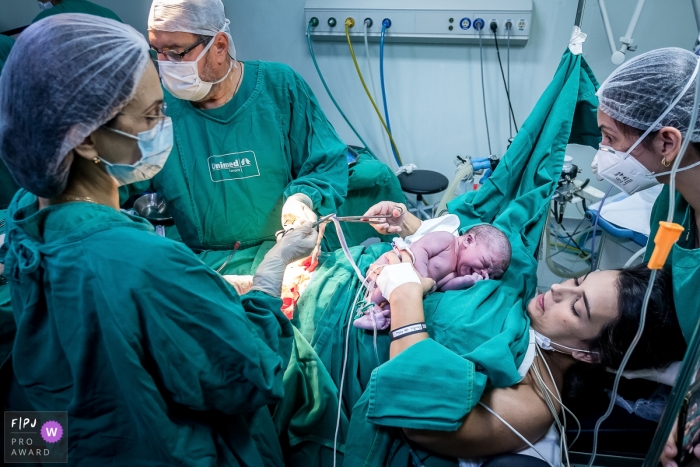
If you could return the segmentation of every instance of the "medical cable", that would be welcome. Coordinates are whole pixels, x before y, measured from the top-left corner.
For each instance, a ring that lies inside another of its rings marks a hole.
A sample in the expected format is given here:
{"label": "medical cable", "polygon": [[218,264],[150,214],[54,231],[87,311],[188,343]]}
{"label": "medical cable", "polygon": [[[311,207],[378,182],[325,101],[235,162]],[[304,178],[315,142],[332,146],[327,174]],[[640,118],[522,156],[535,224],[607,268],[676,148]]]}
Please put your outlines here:
{"label": "medical cable", "polygon": [[480,401],[477,403],[498,419],[505,425],[517,436],[523,441],[539,455],[543,461],[547,463],[550,467],[554,467],[552,463],[536,449],[534,445],[522,435],[511,425],[509,423],[493,410],[482,402]]}
{"label": "medical cable", "polygon": [[[378,94],[377,91],[376,82],[374,78],[368,38],[369,30],[373,23],[371,18],[366,18],[364,22],[364,37],[365,49],[367,61],[367,67],[369,71],[371,86],[372,84],[372,94],[375,99]],[[383,138],[382,139],[385,145],[385,149],[387,154],[391,151],[393,154],[393,149],[390,145],[386,147],[387,140]]]}
{"label": "medical cable", "polygon": [[[386,95],[386,91],[384,75],[384,48],[386,29],[391,26],[391,21],[388,19],[383,19],[380,40],[380,83],[382,95],[386,124],[389,132],[392,133]],[[398,159],[395,149],[391,147],[394,152],[394,157]]]}
{"label": "medical cable", "polygon": [[355,24],[351,17],[345,20],[345,28],[346,36],[351,55],[357,72],[363,87],[389,138],[391,142],[392,147],[395,152],[396,161],[399,166],[403,165],[398,149],[393,137],[384,120],[379,109],[376,104],[366,84],[358,63],[351,40],[350,33],[350,27]]}
{"label": "medical cable", "polygon": [[598,226],[599,221],[604,204],[613,188],[613,185],[611,185],[606,192],[602,199],[597,211],[596,216],[594,223],[591,247],[591,256],[592,254],[590,271],[594,272],[597,265],[595,249],[595,242]]}
{"label": "medical cable", "polygon": [[311,33],[312,21],[310,21],[307,28],[307,41],[310,54],[318,75],[325,89],[331,100],[341,115],[353,132],[358,138],[366,149],[372,152],[367,144],[349,120],[335,99],[326,82],[318,64],[313,48],[311,37]]}
{"label": "medical cable", "polygon": [[496,30],[494,29],[493,31],[498,60],[503,81],[504,86],[506,93],[509,106],[510,116],[515,127],[516,133],[519,131],[512,106],[510,94],[510,89],[509,85],[506,81],[505,73],[504,72],[500,54],[500,51],[498,43]]}
{"label": "medical cable", "polygon": [[599,431],[601,425],[610,415],[616,403],[618,388],[621,378],[627,363],[631,357],[632,352],[641,338],[644,328],[646,320],[646,314],[651,293],[653,289],[655,278],[656,280],[657,270],[652,270],[650,275],[649,284],[646,291],[642,308],[638,330],[620,365],[614,380],[612,391],[610,397],[611,399],[607,410],[598,420],[594,429],[594,436],[592,452],[588,467],[592,467],[596,456]]}
{"label": "medical cable", "polygon": [[567,444],[565,439],[567,426],[565,413],[562,413],[562,421],[559,421],[558,414],[553,404],[548,404],[561,433],[560,440],[560,446],[565,454],[567,467],[570,463],[568,449],[575,444],[581,433],[581,426],[580,422],[573,412],[563,403],[562,398],[548,364],[539,346],[536,346],[536,350],[547,370],[548,375],[555,387],[556,393],[552,392],[545,383],[536,365],[533,365],[533,371],[540,386],[540,390],[545,389],[561,407],[563,412],[568,412],[577,424],[577,434],[573,441]]}
{"label": "medical cable", "polygon": [[342,407],[342,395],[349,351],[349,339],[350,329],[352,321],[351,316],[355,309],[362,287],[359,286],[352,306],[348,312],[348,322],[346,328],[346,332],[344,352],[343,363],[339,387],[337,416],[333,450],[333,466],[336,467],[337,463],[337,444],[339,432]]}
{"label": "medical cable", "polygon": [[480,66],[481,64],[481,78],[482,94],[484,113],[485,121],[488,143],[489,150],[489,154],[493,155],[494,154],[492,150],[488,120],[487,113],[485,92],[484,75],[483,52],[482,38],[483,20],[481,26],[478,30],[479,34]]}
{"label": "medical cable", "polygon": [[[507,87],[510,91],[510,42],[512,23],[510,28],[506,23],[507,39]],[[509,120],[509,130],[510,138],[513,139],[513,131],[512,122],[513,121]],[[512,107],[510,101],[509,102],[509,107]]]}
{"label": "medical cable", "polygon": [[371,64],[371,59],[368,38],[369,27],[371,27],[372,21],[369,17],[364,22],[364,42],[367,61],[367,66],[369,73],[370,78],[370,82],[372,86],[372,95],[376,98],[377,93],[377,89]]}

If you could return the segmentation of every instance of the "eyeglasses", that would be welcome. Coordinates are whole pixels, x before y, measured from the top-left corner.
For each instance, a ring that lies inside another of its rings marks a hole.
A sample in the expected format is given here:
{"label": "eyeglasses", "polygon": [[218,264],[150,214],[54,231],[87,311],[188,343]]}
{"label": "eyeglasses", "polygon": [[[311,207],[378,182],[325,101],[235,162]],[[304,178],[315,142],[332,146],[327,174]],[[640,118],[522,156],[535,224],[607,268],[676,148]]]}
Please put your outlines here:
{"label": "eyeglasses", "polygon": [[155,119],[162,120],[167,118],[167,104],[163,101],[158,107],[155,114],[143,115],[128,114],[120,112],[116,115],[121,116],[128,116],[138,118],[143,118],[149,121],[151,121]]}
{"label": "eyeglasses", "polygon": [[[119,112],[112,121],[112,122],[119,116],[127,116],[135,118],[141,118],[146,120],[150,129],[157,127],[159,132],[163,127],[167,119],[166,110],[167,112],[167,105],[163,101],[157,109],[155,114],[142,115],[130,114]],[[104,127],[111,131],[114,131],[118,133],[124,133],[111,127],[113,126],[109,123],[104,125]]]}
{"label": "eyeglasses", "polygon": [[208,43],[214,37],[207,36],[200,39],[192,45],[186,48],[183,52],[179,53],[173,50],[169,50],[159,51],[155,48],[151,46],[151,50],[157,54],[161,54],[165,56],[169,61],[174,62],[182,62],[185,56],[194,49],[198,46],[202,44]]}

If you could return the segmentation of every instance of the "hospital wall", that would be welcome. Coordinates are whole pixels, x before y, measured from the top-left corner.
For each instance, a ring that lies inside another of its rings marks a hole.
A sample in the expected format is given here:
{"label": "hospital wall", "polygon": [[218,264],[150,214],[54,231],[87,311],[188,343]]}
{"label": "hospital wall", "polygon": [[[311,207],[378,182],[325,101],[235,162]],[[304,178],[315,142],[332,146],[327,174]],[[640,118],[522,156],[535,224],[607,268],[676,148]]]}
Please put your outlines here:
{"label": "hospital wall", "polygon": [[[506,150],[509,131],[507,102],[494,46],[484,46],[487,109],[491,136],[491,152],[488,144],[482,103],[478,45],[388,44],[385,51],[387,95],[394,135],[404,162],[441,172],[452,179],[456,155],[487,156],[490,152],[500,155]],[[307,48],[305,35],[304,0],[223,0],[232,23],[232,33],[241,59],[277,61],[289,64],[309,82],[324,110],[342,138],[351,145],[360,143],[330,101],[317,75]],[[576,11],[577,0],[534,0],[531,37],[527,45],[511,48],[511,92],[513,108],[519,126],[523,122],[548,84],[568,43]],[[390,147],[355,72],[346,42],[315,42],[315,50],[321,68],[338,102],[372,149],[388,162],[391,156]],[[634,36],[638,51],[628,57],[656,48],[672,46],[691,48],[698,33],[690,0],[653,0],[646,3]],[[584,56],[601,82],[614,70],[597,0],[588,0],[582,27],[589,36],[584,46]],[[1,0],[0,5],[0,31],[28,24],[39,11],[34,0]],[[115,11],[123,20],[145,33],[150,0],[91,0]],[[616,41],[625,31],[637,0],[616,0],[607,4]],[[605,187],[591,176],[589,165],[595,150],[581,147],[569,147],[575,163],[584,169],[583,178],[593,178],[593,186]],[[370,43],[375,76],[378,77],[378,44]],[[363,72],[367,72],[364,47],[358,42],[357,52]],[[506,59],[506,50],[502,48],[502,60]],[[576,216],[575,209],[566,213]]]}

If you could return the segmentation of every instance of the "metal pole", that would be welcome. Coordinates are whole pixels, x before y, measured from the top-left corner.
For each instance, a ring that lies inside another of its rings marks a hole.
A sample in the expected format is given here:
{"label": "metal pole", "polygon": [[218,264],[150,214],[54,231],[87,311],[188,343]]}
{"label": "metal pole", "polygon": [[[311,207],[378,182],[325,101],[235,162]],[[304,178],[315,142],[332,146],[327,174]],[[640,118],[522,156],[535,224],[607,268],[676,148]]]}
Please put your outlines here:
{"label": "metal pole", "polygon": [[[622,45],[625,49],[629,48],[628,46],[632,41],[632,37],[645,3],[645,0],[638,0],[633,16],[627,30],[625,37],[627,39],[627,43]],[[625,51],[621,49],[621,51]]]}
{"label": "metal pole", "polygon": [[695,47],[697,52],[698,45],[700,45],[700,0],[691,0],[696,20],[696,23],[699,31],[699,35],[697,39],[696,40]]}
{"label": "metal pole", "polygon": [[607,35],[612,54],[618,51],[617,50],[613,36],[612,30],[604,0],[599,0],[599,5],[603,21]]}
{"label": "metal pole", "polygon": [[[582,22],[583,17],[585,8],[586,0],[579,0],[578,3],[577,11],[575,21],[575,26],[580,27]],[[700,0],[692,0],[696,3],[700,6]],[[700,27],[700,21],[699,24],[699,29]],[[697,11],[696,13],[696,18],[697,16]]]}

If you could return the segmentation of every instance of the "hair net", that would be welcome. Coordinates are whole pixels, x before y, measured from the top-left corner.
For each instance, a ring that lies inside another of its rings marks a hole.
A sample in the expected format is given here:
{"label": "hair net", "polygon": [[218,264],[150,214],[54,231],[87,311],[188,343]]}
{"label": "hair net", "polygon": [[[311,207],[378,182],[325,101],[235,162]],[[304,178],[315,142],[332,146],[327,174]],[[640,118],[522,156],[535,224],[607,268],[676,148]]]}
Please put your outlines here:
{"label": "hair net", "polygon": [[20,35],[9,56],[0,78],[0,155],[19,185],[38,196],[50,198],[59,195],[65,188],[73,156],[72,150],[94,131],[113,118],[132,99],[149,59],[148,45],[143,36],[131,27],[113,20],[84,14],[63,14],[52,16],[33,24]]}
{"label": "hair net", "polygon": [[[690,51],[678,48],[662,48],[642,54],[617,68],[601,86],[598,92],[600,110],[615,120],[643,131],[647,130],[664,112],[680,94],[694,73],[699,57]],[[666,126],[675,127],[685,136],[690,123],[695,90],[694,82],[675,106],[652,131],[657,131]],[[690,141],[700,142],[700,124],[697,123]]]}
{"label": "hair net", "polygon": [[221,0],[153,0],[148,19],[148,30],[153,30],[169,32],[185,32],[199,35],[214,36],[223,31],[228,36],[229,44],[229,54],[235,61],[236,57],[236,49],[230,31],[230,21],[226,18],[223,4]]}

